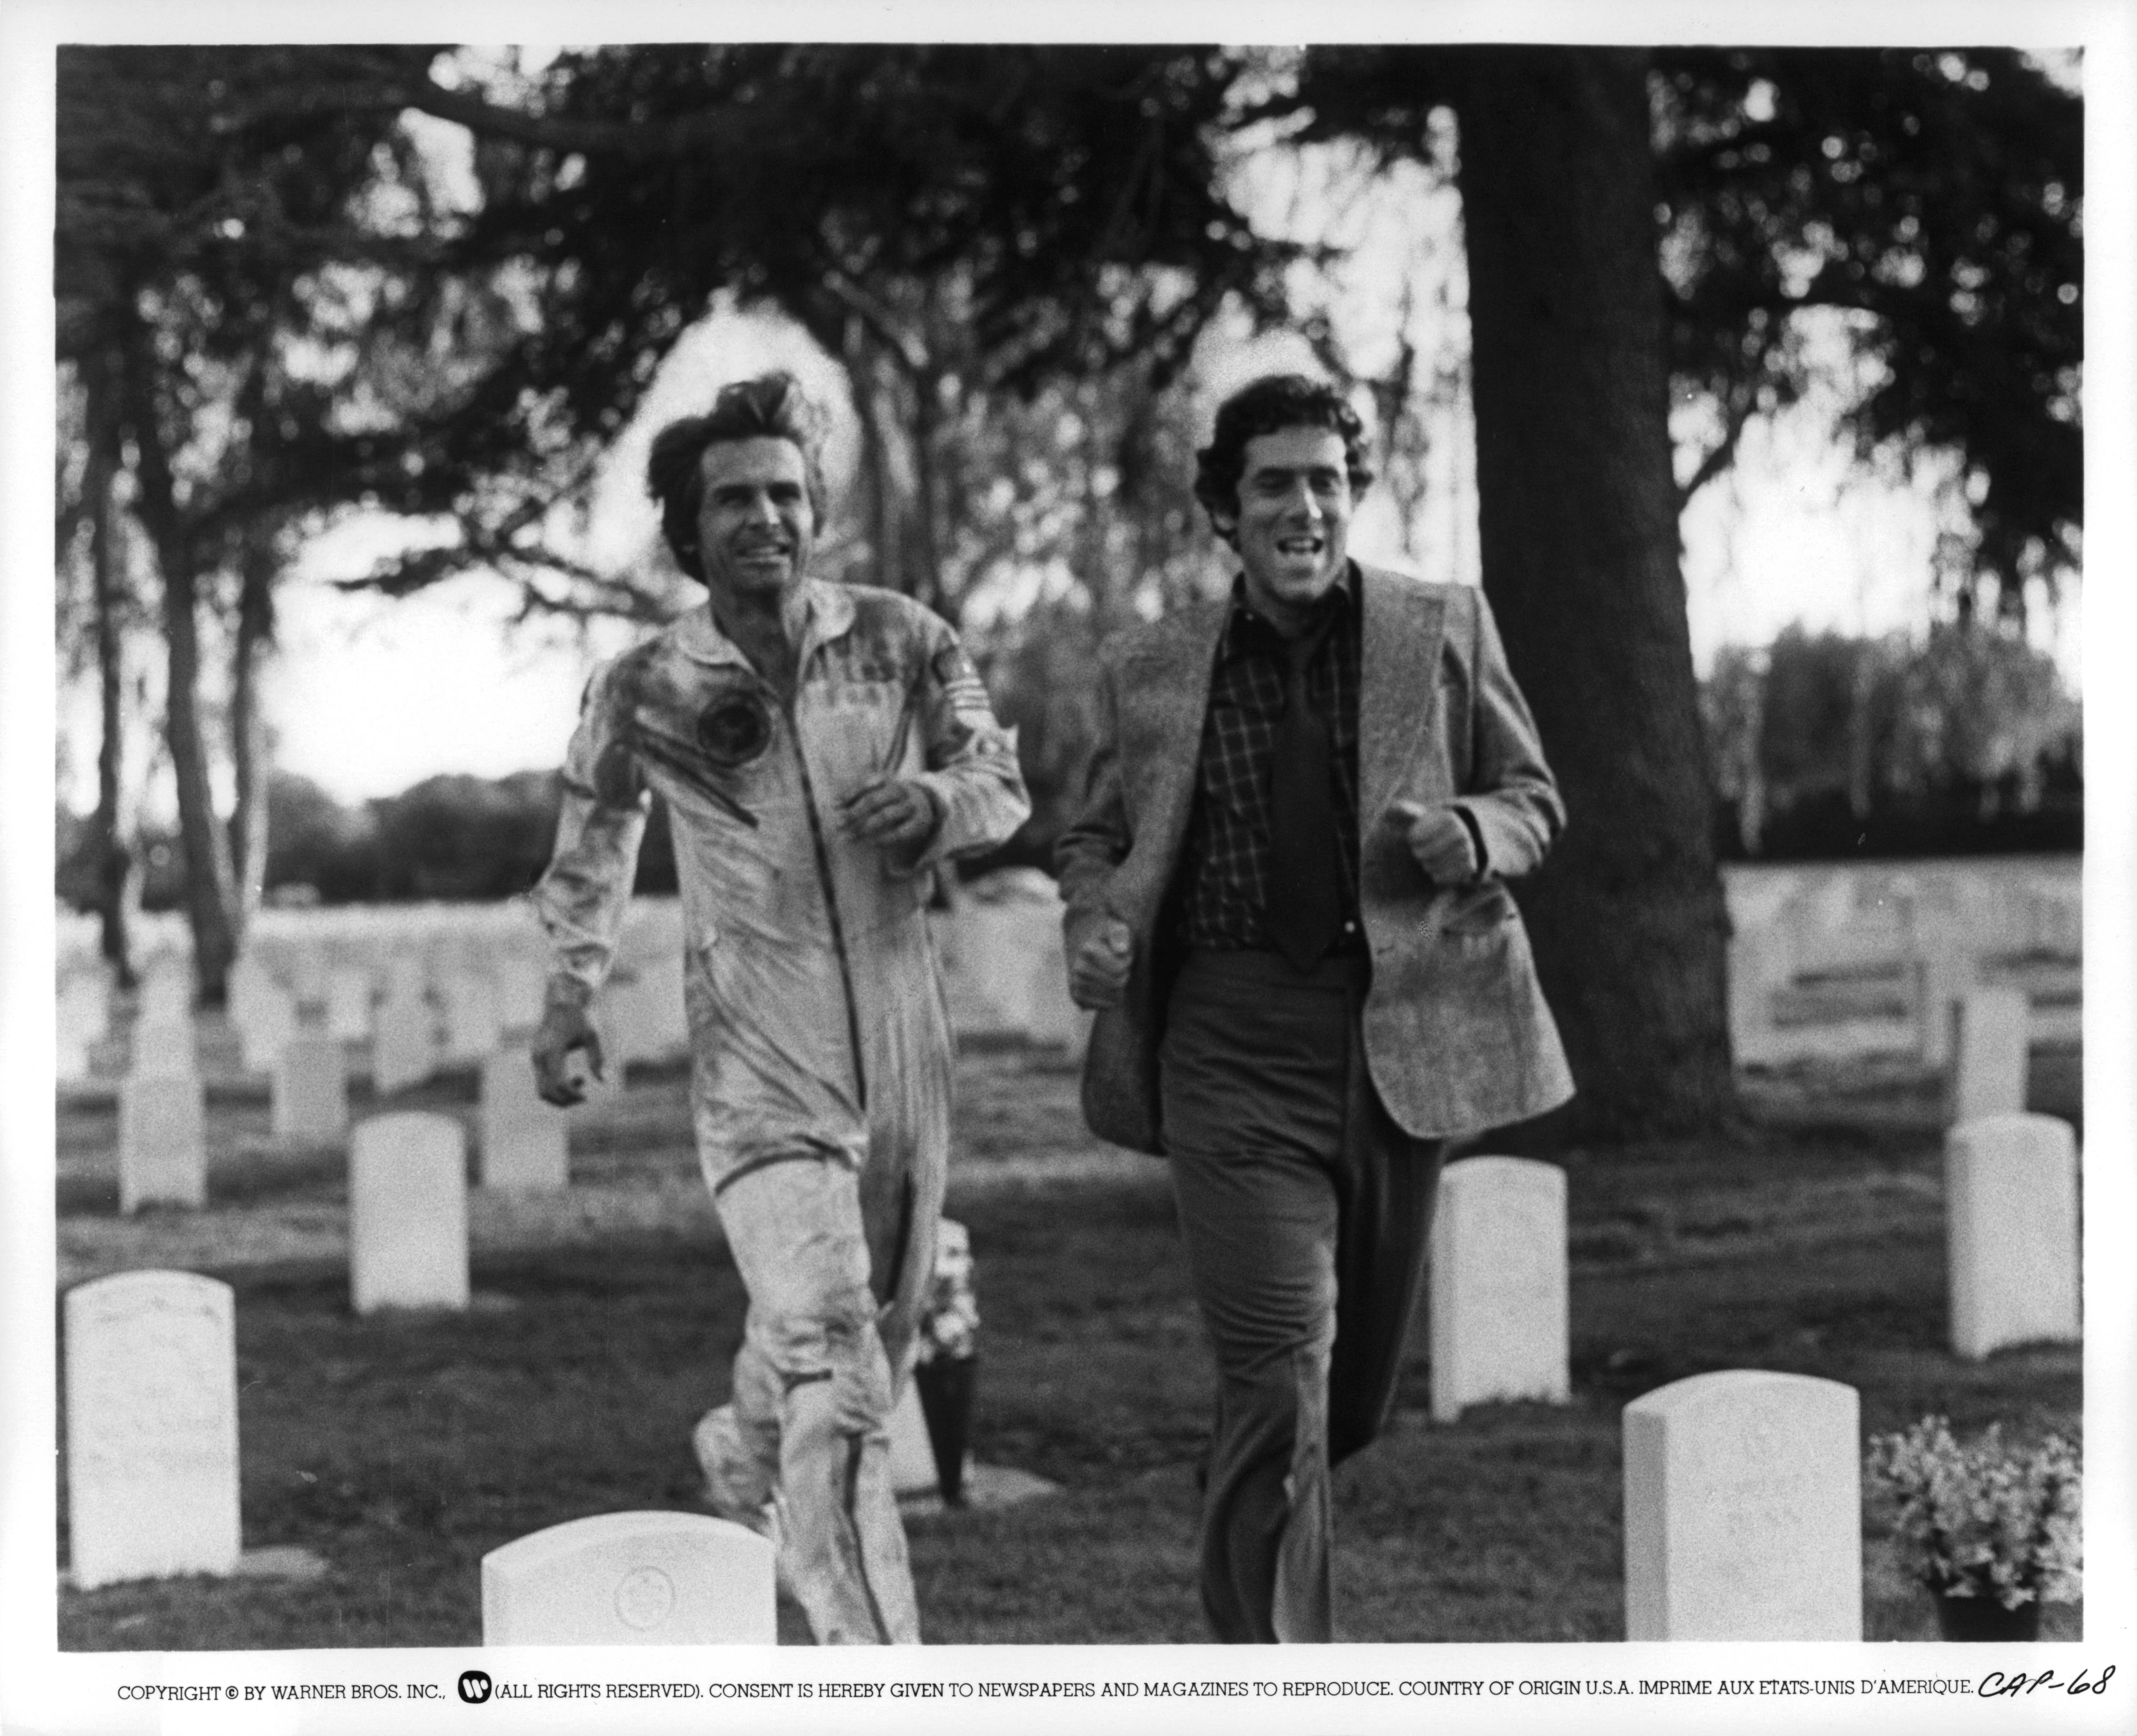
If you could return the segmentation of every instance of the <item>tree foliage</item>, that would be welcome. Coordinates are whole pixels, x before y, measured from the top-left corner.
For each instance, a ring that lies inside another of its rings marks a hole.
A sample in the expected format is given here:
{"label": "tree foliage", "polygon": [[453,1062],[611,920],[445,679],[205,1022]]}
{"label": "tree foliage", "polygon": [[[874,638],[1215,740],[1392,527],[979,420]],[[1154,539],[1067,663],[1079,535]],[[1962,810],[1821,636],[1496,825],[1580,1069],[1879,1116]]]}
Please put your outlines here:
{"label": "tree foliage", "polygon": [[2083,500],[2078,379],[2082,357],[2082,102],[2015,50],[1672,50],[1654,56],[1657,172],[1676,373],[1724,407],[1723,431],[1710,456],[1722,459],[1746,415],[1786,404],[1801,393],[1807,371],[1805,310],[1836,310],[1870,383],[1841,413],[1860,451],[1957,455],[1975,539],[1949,561],[1945,576],[1964,589],[1994,579],[2004,611],[2022,612],[2023,582],[2074,568]]}
{"label": "tree foliage", "polygon": [[[464,241],[475,256],[511,262],[523,315],[499,378],[514,382],[501,498],[547,507],[557,495],[552,454],[592,451],[621,432],[674,340],[721,295],[786,314],[845,368],[863,432],[864,517],[879,580],[947,604],[942,563],[961,525],[944,429],[980,407],[1133,364],[1161,388],[1217,309],[1234,300],[1272,318],[1283,310],[1282,270],[1300,251],[1259,237],[1223,194],[1223,129],[1242,61],[1229,51],[1148,47],[747,45],[616,46],[562,55],[511,101],[404,88],[403,99],[473,128],[481,197]],[[501,533],[494,507],[464,514],[461,542],[381,570],[374,583],[401,592],[471,563],[541,556],[525,510]]]}
{"label": "tree foliage", "polygon": [[[2023,610],[2025,580],[2059,576],[2075,566],[2081,507],[2078,387],[2082,352],[2082,102],[2017,51],[1676,48],[1649,56],[1650,137],[1660,232],[1658,256],[1676,395],[1714,406],[1714,431],[1690,468],[1694,488],[1726,469],[1745,421],[1794,402],[1820,363],[1818,310],[1837,322],[1867,383],[1842,412],[1844,430],[1863,453],[1955,456],[1974,532],[1969,547],[1947,551],[1945,578],[1969,594],[1987,580],[2004,610]],[[1303,138],[1356,137],[1386,154],[1450,168],[1431,116],[1452,103],[1467,69],[1503,50],[1327,48],[1310,52],[1289,106],[1307,112]]]}

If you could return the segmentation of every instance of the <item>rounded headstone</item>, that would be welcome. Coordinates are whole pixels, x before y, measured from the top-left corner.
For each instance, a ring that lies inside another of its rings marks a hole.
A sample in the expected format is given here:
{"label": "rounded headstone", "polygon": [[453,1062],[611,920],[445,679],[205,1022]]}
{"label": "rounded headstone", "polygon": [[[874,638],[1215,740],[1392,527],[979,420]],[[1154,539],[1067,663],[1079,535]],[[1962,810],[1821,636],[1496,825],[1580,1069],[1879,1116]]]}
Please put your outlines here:
{"label": "rounded headstone", "polygon": [[83,1590],[128,1579],[234,1572],[240,1557],[238,1436],[233,1298],[229,1285],[197,1274],[143,1270],[98,1280],[71,1289],[64,1301],[69,1541],[73,1582]]}
{"label": "rounded headstone", "polygon": [[570,1521],[522,1538],[484,1555],[480,1567],[485,1646],[776,1644],[774,1550],[768,1540],[732,1522],[700,1514],[664,1511],[608,1514]]}

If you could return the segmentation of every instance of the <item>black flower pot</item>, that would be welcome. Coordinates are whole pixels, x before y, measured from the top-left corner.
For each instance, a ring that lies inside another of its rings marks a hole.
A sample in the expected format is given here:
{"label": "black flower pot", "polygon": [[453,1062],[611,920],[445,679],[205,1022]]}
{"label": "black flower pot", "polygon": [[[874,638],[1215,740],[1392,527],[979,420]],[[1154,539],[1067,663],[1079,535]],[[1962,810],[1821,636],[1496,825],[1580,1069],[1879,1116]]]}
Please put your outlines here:
{"label": "black flower pot", "polygon": [[942,1499],[946,1507],[963,1505],[963,1479],[976,1386],[976,1357],[938,1357],[915,1366],[913,1378],[927,1431]]}
{"label": "black flower pot", "polygon": [[2042,1619],[2042,1604],[2037,1597],[2013,1608],[2006,1608],[1993,1595],[1957,1596],[1941,1592],[1935,1595],[1941,1637],[1947,1641],[2003,1643],[2037,1641]]}

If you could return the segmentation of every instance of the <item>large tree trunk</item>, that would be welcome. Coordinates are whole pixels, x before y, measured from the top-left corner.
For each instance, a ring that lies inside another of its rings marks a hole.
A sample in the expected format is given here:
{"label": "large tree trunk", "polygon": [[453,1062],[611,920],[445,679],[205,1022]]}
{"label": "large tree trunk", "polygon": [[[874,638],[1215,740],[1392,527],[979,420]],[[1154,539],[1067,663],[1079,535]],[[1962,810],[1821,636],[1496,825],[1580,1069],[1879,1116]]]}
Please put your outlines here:
{"label": "large tree trunk", "polygon": [[1734,1104],[1724,982],[1726,914],[1710,837],[1713,798],[1704,755],[1678,552],[1643,55],[1619,50],[1493,47],[1461,55],[1456,85],[1473,351],[1482,568],[1516,674],[1531,702],[1571,816],[1566,836],[1523,895],[1545,985],[1565,1035],[1580,1092],[1574,1118],[1584,1130],[1618,1134],[1694,1131],[1721,1120]]}
{"label": "large tree trunk", "polygon": [[119,617],[123,584],[113,483],[118,466],[119,429],[110,382],[102,369],[83,370],[89,403],[85,503],[90,518],[93,601],[100,705],[97,808],[93,823],[98,856],[97,894],[101,953],[122,990],[135,987],[129,927],[134,866],[124,839],[122,810],[124,636]]}
{"label": "large tree trunk", "polygon": [[241,570],[237,627],[232,656],[231,736],[236,792],[233,820],[236,941],[241,949],[251,920],[261,900],[269,841],[266,787],[270,760],[265,719],[259,694],[260,678],[274,632],[273,592],[278,560],[271,533],[264,531],[247,546]]}
{"label": "large tree trunk", "polygon": [[137,330],[127,358],[125,410],[138,453],[139,512],[157,553],[163,584],[163,617],[168,651],[167,740],[174,770],[186,870],[186,907],[193,939],[196,991],[202,1005],[220,1006],[226,997],[228,971],[236,954],[232,870],[227,836],[215,812],[197,698],[200,660],[197,626],[197,576],[164,450],[148,371],[153,366],[147,334]]}

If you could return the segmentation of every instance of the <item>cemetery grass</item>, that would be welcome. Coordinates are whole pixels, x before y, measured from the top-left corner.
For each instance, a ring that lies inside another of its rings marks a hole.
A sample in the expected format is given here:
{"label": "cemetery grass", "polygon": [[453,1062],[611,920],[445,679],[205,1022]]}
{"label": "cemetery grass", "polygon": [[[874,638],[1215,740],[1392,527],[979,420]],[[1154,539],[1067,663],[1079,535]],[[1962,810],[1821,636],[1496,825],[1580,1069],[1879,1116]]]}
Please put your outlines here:
{"label": "cemetery grass", "polygon": [[[1947,1353],[1935,1094],[1906,1068],[1857,1065],[1755,1080],[1745,1124],[1726,1139],[1570,1152],[1574,1399],[1570,1406],[1492,1405],[1433,1424],[1421,1320],[1389,1435],[1336,1473],[1339,1632],[1356,1641],[1612,1641],[1623,1631],[1619,1412],[1643,1391],[1708,1369],[1754,1366],[1824,1376],[1859,1388],[1866,1435],[1941,1411],[1963,1431],[1999,1419],[2023,1433],[2081,1426],[2076,1348],[2018,1348],[1968,1365]],[[236,1287],[246,1546],[299,1545],[326,1563],[316,1580],[192,1580],[61,1592],[62,1650],[474,1646],[479,1641],[479,1558],[512,1538],[587,1513],[698,1505],[689,1426],[723,1392],[743,1314],[741,1287],[701,1210],[658,1226],[625,1213],[607,1232],[478,1247],[467,1314],[353,1317],[338,1260],[247,1256],[245,1226],[279,1214],[330,1217],[343,1197],[339,1158],[270,1148],[263,1105],[239,1092],[210,1101],[211,1209],[232,1239],[217,1274]],[[933,1643],[1198,1642],[1195,1475],[1212,1388],[1161,1165],[1104,1152],[1082,1133],[1072,1072],[1042,1053],[986,1048],[965,1056],[950,1208],[972,1231],[983,1317],[976,1456],[1051,1479],[1059,1492],[1015,1506],[908,1516],[926,1636]],[[594,1203],[660,1187],[685,1199],[694,1173],[679,1073],[646,1075],[574,1141],[574,1192]],[[94,1109],[62,1112],[61,1226],[134,1237],[123,1265],[152,1265],[181,1215],[153,1214],[114,1229]],[[1928,1596],[1899,1578],[1877,1519],[1866,1524],[1866,1637],[1934,1639]],[[2075,1052],[2035,1056],[2034,1105],[2075,1114]],[[381,1105],[473,1113],[471,1079],[450,1077]],[[2049,1608],[2045,1636],[2077,1638],[2081,1609]],[[782,1641],[807,1643],[797,1611],[781,1606]]]}

